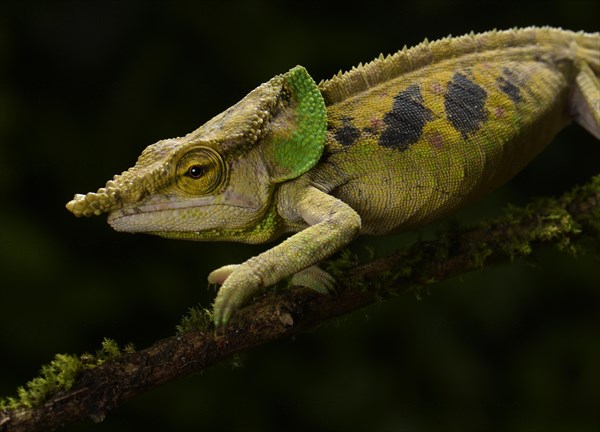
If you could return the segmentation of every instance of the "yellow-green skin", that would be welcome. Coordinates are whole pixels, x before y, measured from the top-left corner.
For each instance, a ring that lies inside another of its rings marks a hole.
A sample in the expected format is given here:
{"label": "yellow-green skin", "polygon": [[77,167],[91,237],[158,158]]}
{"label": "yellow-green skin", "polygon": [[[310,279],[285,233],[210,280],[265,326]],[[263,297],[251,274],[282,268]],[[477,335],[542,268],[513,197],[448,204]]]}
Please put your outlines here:
{"label": "yellow-green skin", "polygon": [[550,28],[530,28],[478,34],[427,42],[359,67],[316,85],[303,67],[297,67],[257,88],[239,103],[184,137],[161,141],[145,149],[135,166],[113,179],[95,193],[77,195],[66,207],[77,216],[109,213],[109,223],[117,230],[196,240],[226,240],[256,243],[271,241],[287,231],[296,233],[280,244],[243,263],[220,268],[209,275],[209,282],[222,284],[215,303],[214,320],[217,327],[225,325],[236,308],[268,286],[293,275],[292,282],[326,292],[334,284],[330,276],[315,266],[360,234],[383,234],[418,226],[449,213],[509,179],[541,151],[561,129],[574,120],[600,139],[600,34],[577,33]]}

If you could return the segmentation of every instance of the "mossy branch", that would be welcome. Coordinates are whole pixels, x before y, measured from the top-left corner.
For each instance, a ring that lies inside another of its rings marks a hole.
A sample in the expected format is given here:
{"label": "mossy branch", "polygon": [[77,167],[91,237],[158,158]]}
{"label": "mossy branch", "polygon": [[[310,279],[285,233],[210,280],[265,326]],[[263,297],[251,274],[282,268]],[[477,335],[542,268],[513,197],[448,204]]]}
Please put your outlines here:
{"label": "mossy branch", "polygon": [[508,262],[527,255],[542,245],[557,245],[562,248],[574,248],[576,240],[586,237],[595,238],[595,244],[600,243],[600,176],[596,176],[586,184],[560,197],[537,200],[524,208],[511,208],[502,219],[472,228],[457,228],[444,233],[432,241],[421,241],[391,256],[363,265],[354,265],[346,254],[328,269],[336,274],[341,287],[335,295],[325,296],[306,289],[282,290],[268,293],[237,313],[223,334],[215,335],[207,312],[195,308],[182,321],[177,335],[157,342],[149,348],[133,352],[130,348],[122,352],[109,341],[105,341],[101,350],[94,356],[58,356],[52,364],[44,368],[41,376],[19,391],[19,397],[4,400],[0,414],[0,431],[49,431],[71,422],[88,418],[100,422],[109,411],[140,393],[170,380],[192,374],[258,345],[303,331],[333,317],[347,313],[387,297],[411,290],[417,290],[462,273],[498,262]]}

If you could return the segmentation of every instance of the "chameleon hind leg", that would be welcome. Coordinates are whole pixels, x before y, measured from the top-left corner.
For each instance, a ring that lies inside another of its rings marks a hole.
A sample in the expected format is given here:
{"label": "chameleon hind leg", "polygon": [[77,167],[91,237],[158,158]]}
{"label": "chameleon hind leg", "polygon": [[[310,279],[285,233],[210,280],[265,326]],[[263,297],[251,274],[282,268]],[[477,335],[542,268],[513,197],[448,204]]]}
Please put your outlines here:
{"label": "chameleon hind leg", "polygon": [[598,139],[600,139],[600,79],[586,62],[582,62],[579,67],[579,71],[575,80],[576,84],[572,95],[571,104],[574,119],[578,123]]}

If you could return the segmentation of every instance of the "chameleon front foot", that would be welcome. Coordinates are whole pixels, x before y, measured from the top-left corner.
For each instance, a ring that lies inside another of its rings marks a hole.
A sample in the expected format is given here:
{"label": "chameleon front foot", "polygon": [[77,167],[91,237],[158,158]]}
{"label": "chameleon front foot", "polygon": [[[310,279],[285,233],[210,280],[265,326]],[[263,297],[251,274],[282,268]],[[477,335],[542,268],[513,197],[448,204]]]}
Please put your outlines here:
{"label": "chameleon front foot", "polygon": [[253,271],[242,264],[235,265],[227,265],[213,271],[208,275],[208,282],[212,284],[221,284],[214,304],[213,315],[213,321],[216,329],[226,326],[232,316],[234,311],[238,309],[251,298],[260,292],[263,287],[262,280]]}
{"label": "chameleon front foot", "polygon": [[[215,270],[209,274],[208,281],[212,284],[221,284],[214,304],[213,317],[215,328],[218,329],[226,326],[234,312],[259,293],[265,288],[264,281],[250,267],[243,264],[237,265],[227,265]],[[335,286],[335,279],[317,266],[311,266],[295,274],[289,282],[293,285],[305,286],[323,294],[333,291]]]}

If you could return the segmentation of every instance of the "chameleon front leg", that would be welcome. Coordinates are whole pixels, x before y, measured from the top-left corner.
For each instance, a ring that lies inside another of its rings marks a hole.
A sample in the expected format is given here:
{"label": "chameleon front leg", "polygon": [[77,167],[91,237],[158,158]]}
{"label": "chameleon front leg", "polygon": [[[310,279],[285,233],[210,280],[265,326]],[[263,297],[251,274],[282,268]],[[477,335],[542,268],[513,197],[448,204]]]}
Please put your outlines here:
{"label": "chameleon front leg", "polygon": [[303,219],[310,226],[290,237],[280,244],[236,266],[226,266],[211,273],[209,283],[222,282],[215,302],[213,316],[215,327],[219,328],[226,325],[234,311],[263,289],[299,272],[327,258],[354,239],[358,235],[361,225],[361,219],[357,212],[340,200],[309,185],[291,196],[300,196],[295,207],[293,216]]}

